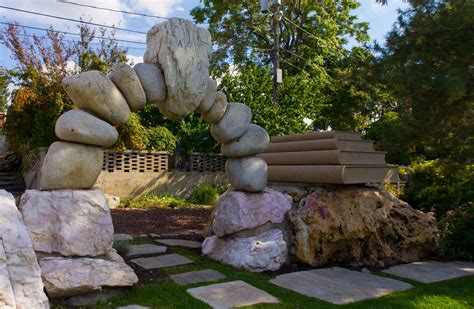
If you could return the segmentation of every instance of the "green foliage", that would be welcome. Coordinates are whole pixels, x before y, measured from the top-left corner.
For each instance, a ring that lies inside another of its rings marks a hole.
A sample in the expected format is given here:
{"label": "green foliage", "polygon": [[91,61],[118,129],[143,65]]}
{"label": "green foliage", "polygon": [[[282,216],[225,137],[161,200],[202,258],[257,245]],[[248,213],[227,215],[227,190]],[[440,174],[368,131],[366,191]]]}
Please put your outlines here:
{"label": "green foliage", "polygon": [[147,127],[143,126],[138,115],[133,112],[128,122],[118,128],[119,138],[115,146],[116,149],[121,150],[144,150],[167,151],[171,153],[175,151],[177,139],[166,127]]}
{"label": "green foliage", "polygon": [[122,203],[121,203],[124,208],[150,208],[159,207],[168,208],[185,207],[189,207],[192,205],[184,199],[178,198],[170,194],[157,195],[155,194],[150,194],[145,196],[137,198],[130,198],[124,199]]}
{"label": "green foliage", "polygon": [[9,94],[8,87],[10,80],[10,79],[7,73],[4,68],[0,68],[0,112],[5,112],[7,109],[8,98]]}
{"label": "green foliage", "polygon": [[217,205],[220,195],[225,192],[226,188],[213,185],[203,184],[198,186],[197,186],[193,192],[188,200],[190,203],[202,205]]}
{"label": "green foliage", "polygon": [[113,246],[113,247],[117,252],[120,256],[125,257],[128,253],[130,249],[130,241],[126,241],[120,240],[122,241],[114,241]]}
{"label": "green foliage", "polygon": [[440,229],[441,233],[439,251],[440,255],[444,256],[453,257],[471,260],[474,259],[474,204],[472,203],[448,212],[446,216],[440,221]]}

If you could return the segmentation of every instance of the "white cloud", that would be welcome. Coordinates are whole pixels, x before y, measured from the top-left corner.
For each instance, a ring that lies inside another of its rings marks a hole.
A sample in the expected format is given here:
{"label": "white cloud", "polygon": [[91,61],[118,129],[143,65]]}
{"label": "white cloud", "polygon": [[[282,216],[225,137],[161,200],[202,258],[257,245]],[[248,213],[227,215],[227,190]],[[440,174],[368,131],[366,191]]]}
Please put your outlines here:
{"label": "white cloud", "polygon": [[127,55],[127,63],[130,65],[134,65],[139,63],[143,63],[143,56]]}
{"label": "white cloud", "polygon": [[154,0],[133,0],[127,5],[130,11],[146,13],[159,16],[168,17],[175,11],[184,11],[183,4],[183,0],[162,0],[158,1]]}

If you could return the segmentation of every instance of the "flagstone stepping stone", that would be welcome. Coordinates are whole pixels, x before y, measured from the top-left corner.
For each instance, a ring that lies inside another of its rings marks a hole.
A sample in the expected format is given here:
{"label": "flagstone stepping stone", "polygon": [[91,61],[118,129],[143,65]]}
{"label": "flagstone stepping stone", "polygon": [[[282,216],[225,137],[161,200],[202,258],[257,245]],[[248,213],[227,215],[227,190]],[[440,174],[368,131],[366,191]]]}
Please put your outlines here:
{"label": "flagstone stepping stone", "polygon": [[244,281],[240,280],[211,285],[188,289],[187,292],[196,298],[208,304],[213,308],[231,308],[247,306],[263,303],[279,303],[279,300],[266,292],[252,286]]}
{"label": "flagstone stepping stone", "polygon": [[191,248],[200,248],[202,247],[202,243],[201,242],[185,240],[181,239],[156,239],[155,241],[161,244],[167,245],[170,246],[177,246]]}
{"label": "flagstone stepping stone", "polygon": [[372,298],[380,297],[393,292],[407,290],[412,287],[410,284],[391,279],[360,272],[337,267],[329,268],[319,269],[289,273],[278,276],[269,282],[279,286],[310,297],[315,297],[334,304],[346,304]]}
{"label": "flagstone stepping stone", "polygon": [[432,283],[452,279],[464,276],[474,275],[474,263],[462,262],[448,262],[426,261],[421,261],[408,264],[399,265],[391,267],[382,271],[385,273],[412,280],[424,283]]}
{"label": "flagstone stepping stone", "polygon": [[150,307],[146,307],[138,305],[128,305],[126,306],[116,307],[116,309],[151,309]]}
{"label": "flagstone stepping stone", "polygon": [[164,253],[167,251],[167,247],[150,244],[142,244],[140,245],[132,245],[129,247],[129,251],[127,255],[127,258],[137,257],[140,256],[156,254]]}
{"label": "flagstone stepping stone", "polygon": [[133,240],[133,236],[126,234],[114,234],[114,241],[131,241]]}
{"label": "flagstone stepping stone", "polygon": [[141,267],[146,270],[150,270],[168,267],[174,266],[178,266],[193,263],[193,261],[185,257],[178,254],[170,254],[166,255],[158,256],[153,257],[141,258],[131,260],[131,262]]}
{"label": "flagstone stepping stone", "polygon": [[198,283],[204,282],[215,281],[225,278],[225,276],[217,271],[210,269],[204,269],[206,270],[188,272],[179,274],[171,275],[171,278],[176,284],[183,285]]}

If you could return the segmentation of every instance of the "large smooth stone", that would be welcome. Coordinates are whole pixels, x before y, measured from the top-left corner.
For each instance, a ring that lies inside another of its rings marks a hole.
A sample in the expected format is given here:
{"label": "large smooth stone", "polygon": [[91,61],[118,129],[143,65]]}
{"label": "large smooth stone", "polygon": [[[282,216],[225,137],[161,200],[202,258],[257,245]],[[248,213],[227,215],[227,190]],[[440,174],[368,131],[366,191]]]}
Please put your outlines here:
{"label": "large smooth stone", "polygon": [[287,213],[293,227],[295,243],[295,253],[298,261],[317,267],[338,264],[356,266],[383,267],[391,264],[417,261],[429,256],[437,246],[438,229],[435,218],[430,214],[426,214],[413,208],[384,190],[352,186],[341,186],[334,189],[319,187],[300,201],[298,206]]}
{"label": "large smooth stone", "polygon": [[229,158],[226,162],[225,171],[226,169],[226,176],[234,189],[250,192],[259,192],[264,190],[267,184],[268,174],[268,168],[266,162],[259,157],[251,156],[252,157],[234,158]]}
{"label": "large smooth stone", "polygon": [[202,249],[202,253],[219,262],[230,265],[234,267],[244,269],[252,272],[275,271],[279,269],[286,261],[288,250],[287,245],[284,239],[283,234],[280,229],[273,229],[252,237],[238,238],[220,238],[216,236],[212,236],[205,239]]}
{"label": "large smooth stone", "polygon": [[221,143],[226,143],[230,141],[240,137],[248,130],[250,123],[252,119],[252,113],[249,107],[244,104],[240,103],[229,103],[225,112],[224,116],[216,123],[211,125],[211,134],[215,140]]}
{"label": "large smooth stone", "polygon": [[200,104],[196,111],[201,114],[205,113],[209,111],[213,105],[216,99],[217,91],[217,84],[215,80],[209,79],[206,94],[203,100]]}
{"label": "large smooth stone", "polygon": [[87,189],[93,186],[102,170],[103,156],[103,152],[102,148],[66,142],[55,142],[49,148],[41,169],[41,176],[40,183],[41,189],[47,190],[70,189]]}
{"label": "large smooth stone", "polygon": [[98,71],[89,71],[64,78],[62,82],[66,92],[77,107],[81,109],[88,110],[102,119],[114,125],[124,124],[130,119],[130,109],[123,95],[113,82],[102,73]]}
{"label": "large smooth stone", "polygon": [[44,286],[41,277],[41,273],[29,234],[23,222],[22,217],[15,204],[15,200],[13,195],[0,188],[0,308],[35,308],[44,309],[49,308],[49,302],[43,290]]}
{"label": "large smooth stone", "polygon": [[119,63],[114,65],[108,74],[108,76],[119,89],[122,93],[126,100],[132,112],[136,112],[142,109],[146,102],[146,95],[139,78],[136,72],[132,67],[125,63]]}
{"label": "large smooth stone", "polygon": [[215,100],[210,110],[205,113],[202,114],[202,118],[206,123],[211,124],[215,123],[222,119],[226,111],[228,102],[227,101],[227,97],[224,93],[219,91],[216,94]]}
{"label": "large smooth stone", "polygon": [[61,115],[56,122],[55,129],[56,135],[60,140],[107,147],[112,146],[118,138],[118,133],[116,129],[108,123],[82,110],[71,110]]}
{"label": "large smooth stone", "polygon": [[134,66],[134,69],[138,76],[142,86],[146,95],[146,102],[153,105],[158,105],[165,100],[166,96],[166,87],[164,79],[163,72],[157,64],[153,63],[139,63]]}
{"label": "large smooth stone", "polygon": [[167,90],[166,100],[158,105],[161,112],[170,119],[176,119],[183,118],[195,111],[205,97],[208,86],[209,76],[209,64],[211,53],[211,37],[209,31],[206,29],[198,27],[191,21],[176,18],[172,18],[151,28],[147,34],[147,50],[144,56],[144,62],[151,63],[159,63],[163,71]]}
{"label": "large smooth stone", "polygon": [[260,193],[249,193],[231,190],[226,191],[220,198],[215,213],[213,223],[213,231],[218,236],[229,235],[244,230],[249,230],[263,225],[268,222],[275,224],[282,223],[286,213],[292,208],[292,199],[289,195],[269,189],[267,189]]}
{"label": "large smooth stone", "polygon": [[51,298],[60,298],[100,291],[104,287],[124,287],[131,286],[138,282],[138,278],[134,272],[127,264],[123,263],[100,259],[86,258],[49,257],[41,259],[40,263],[42,275],[46,291]]}
{"label": "large smooth stone", "polygon": [[92,190],[62,190],[46,191],[28,190],[22,195],[19,207],[23,216],[25,224],[31,236],[35,251],[50,253],[59,253],[65,256],[97,256],[106,254],[113,249],[114,232],[112,220],[106,197],[99,188]]}
{"label": "large smooth stone", "polygon": [[240,137],[227,143],[221,145],[221,151],[224,156],[231,157],[242,157],[246,156],[255,155],[263,152],[268,146],[270,142],[270,138],[266,130],[259,126],[258,125],[250,124],[248,130]]}

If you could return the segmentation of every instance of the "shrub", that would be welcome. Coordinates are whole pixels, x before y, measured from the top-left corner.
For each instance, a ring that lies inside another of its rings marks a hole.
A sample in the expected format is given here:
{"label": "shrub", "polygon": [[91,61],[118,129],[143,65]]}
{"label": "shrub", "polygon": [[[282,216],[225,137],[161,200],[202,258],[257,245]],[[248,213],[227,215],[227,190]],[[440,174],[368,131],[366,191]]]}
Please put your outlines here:
{"label": "shrub", "polygon": [[450,211],[445,215],[447,216],[440,221],[440,240],[439,251],[440,255],[465,259],[474,259],[474,205],[472,203],[461,208]]}
{"label": "shrub", "polygon": [[204,184],[197,186],[191,195],[188,201],[194,204],[207,205],[215,205],[218,203],[219,197],[225,190],[225,188],[219,186]]}
{"label": "shrub", "polygon": [[124,257],[128,254],[130,247],[130,242],[128,241],[114,241],[113,246],[113,247],[117,252],[120,256]]}
{"label": "shrub", "polygon": [[189,207],[190,203],[183,199],[176,197],[170,193],[166,193],[161,195],[151,194],[142,197],[136,198],[128,198],[123,200],[122,204],[124,208],[148,208],[161,207],[168,208],[185,207]]}

